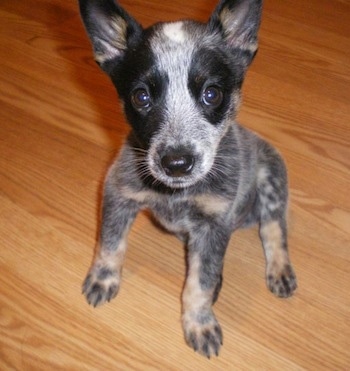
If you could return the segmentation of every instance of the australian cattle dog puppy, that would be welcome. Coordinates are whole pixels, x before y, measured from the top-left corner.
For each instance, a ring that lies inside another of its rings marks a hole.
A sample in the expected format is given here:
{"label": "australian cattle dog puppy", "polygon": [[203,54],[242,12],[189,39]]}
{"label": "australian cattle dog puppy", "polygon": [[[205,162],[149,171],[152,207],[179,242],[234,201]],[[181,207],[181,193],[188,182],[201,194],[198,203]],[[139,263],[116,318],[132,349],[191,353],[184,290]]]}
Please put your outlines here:
{"label": "australian cattle dog puppy", "polygon": [[127,234],[139,210],[147,208],[164,227],[178,236],[186,244],[188,261],[187,274],[182,297],[182,322],[186,341],[195,350],[208,357],[218,354],[222,341],[222,331],[212,309],[222,285],[223,261],[231,233],[238,228],[258,223],[266,260],[266,279],[269,290],[279,297],[289,297],[297,287],[295,275],[288,256],[286,214],[288,192],[286,168],[282,159],[273,147],[235,121],[240,102],[241,88],[246,72],[258,49],[257,35],[260,23],[262,0],[221,0],[206,24],[190,20],[155,24],[145,29],[114,0],[80,0],[81,15],[92,44],[96,61],[110,77],[118,92],[131,128],[131,132],[117,160],[111,167],[106,178],[103,198],[101,231],[97,255],[84,283],[83,290],[89,303],[95,306],[108,302],[117,295],[120,285],[122,268],[127,245]]}

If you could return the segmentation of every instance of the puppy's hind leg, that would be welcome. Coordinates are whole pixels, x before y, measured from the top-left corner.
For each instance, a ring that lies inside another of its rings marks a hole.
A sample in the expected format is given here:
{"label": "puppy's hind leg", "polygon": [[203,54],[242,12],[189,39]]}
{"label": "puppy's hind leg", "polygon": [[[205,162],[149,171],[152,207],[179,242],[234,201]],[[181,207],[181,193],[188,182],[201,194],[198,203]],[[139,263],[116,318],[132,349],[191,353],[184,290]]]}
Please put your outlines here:
{"label": "puppy's hind leg", "polygon": [[287,238],[286,208],[287,206],[287,180],[285,168],[282,160],[276,153],[270,167],[261,167],[258,178],[258,188],[260,223],[260,235],[265,253],[266,263],[266,277],[267,285],[271,292],[280,297],[290,297],[297,288],[297,280],[288,255]]}
{"label": "puppy's hind leg", "polygon": [[120,284],[122,267],[126,250],[126,236],[131,224],[135,217],[138,210],[137,202],[126,199],[119,195],[113,183],[107,178],[103,201],[103,209],[101,233],[97,254],[94,262],[83,284],[83,291],[90,305],[97,306],[109,301],[117,295]]}

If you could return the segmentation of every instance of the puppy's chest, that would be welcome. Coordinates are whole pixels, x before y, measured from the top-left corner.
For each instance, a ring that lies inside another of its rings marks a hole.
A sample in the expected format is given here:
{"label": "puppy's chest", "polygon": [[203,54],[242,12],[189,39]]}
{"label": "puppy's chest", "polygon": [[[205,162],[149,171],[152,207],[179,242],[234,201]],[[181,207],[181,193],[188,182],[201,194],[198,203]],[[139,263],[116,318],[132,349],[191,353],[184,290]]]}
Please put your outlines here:
{"label": "puppy's chest", "polygon": [[152,212],[158,221],[167,229],[172,232],[177,233],[184,233],[193,228],[194,222],[194,215],[195,211],[194,207],[191,202],[184,200],[180,201],[178,200],[176,201],[167,199],[159,200],[150,200],[147,206]]}
{"label": "puppy's chest", "polygon": [[144,205],[151,210],[160,223],[169,230],[176,233],[187,233],[201,223],[209,222],[214,218],[222,219],[228,216],[232,203],[228,200],[222,197],[212,195],[204,194],[188,197],[165,196],[165,195],[152,194],[145,198]]}

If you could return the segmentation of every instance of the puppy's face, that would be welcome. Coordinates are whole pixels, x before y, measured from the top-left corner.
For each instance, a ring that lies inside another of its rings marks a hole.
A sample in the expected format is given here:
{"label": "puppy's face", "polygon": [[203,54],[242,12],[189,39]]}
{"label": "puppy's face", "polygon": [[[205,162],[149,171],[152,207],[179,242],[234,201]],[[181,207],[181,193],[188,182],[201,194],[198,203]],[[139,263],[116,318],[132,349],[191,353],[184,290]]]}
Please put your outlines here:
{"label": "puppy's face", "polygon": [[180,188],[189,187],[205,177],[212,169],[216,156],[219,143],[232,123],[238,107],[241,87],[246,69],[250,63],[257,49],[256,39],[252,27],[257,30],[257,25],[250,20],[250,11],[259,12],[260,8],[247,1],[237,9],[232,9],[232,1],[222,1],[207,24],[203,24],[191,21],[183,21],[172,23],[160,23],[148,29],[144,30],[121,8],[112,1],[95,2],[91,0],[81,0],[81,9],[83,18],[94,45],[96,59],[112,79],[124,104],[125,112],[141,148],[147,151],[146,162],[147,170],[155,179],[172,188]]}
{"label": "puppy's face", "polygon": [[179,23],[160,24],[148,30],[138,48],[127,53],[124,63],[112,74],[112,78],[124,103],[126,115],[142,147],[147,149],[147,165],[154,178],[171,187],[189,187],[205,176],[212,168],[218,144],[225,133],[238,105],[240,88],[244,71],[241,65],[232,66],[232,58],[222,44],[222,39],[216,34],[209,33],[205,26],[189,22],[177,22]]}

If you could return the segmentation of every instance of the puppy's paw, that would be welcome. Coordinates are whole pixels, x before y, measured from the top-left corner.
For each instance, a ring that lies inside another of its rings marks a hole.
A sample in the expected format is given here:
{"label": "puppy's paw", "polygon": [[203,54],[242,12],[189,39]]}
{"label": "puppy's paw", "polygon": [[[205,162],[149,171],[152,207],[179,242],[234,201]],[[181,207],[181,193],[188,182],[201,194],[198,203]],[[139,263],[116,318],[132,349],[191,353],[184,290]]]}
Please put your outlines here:
{"label": "puppy's paw", "polygon": [[197,352],[209,358],[213,355],[218,356],[220,348],[222,344],[222,330],[212,311],[208,311],[206,312],[201,312],[195,315],[191,314],[189,315],[185,313],[183,319],[183,323],[186,342]]}
{"label": "puppy's paw", "polygon": [[291,265],[287,264],[281,267],[274,263],[267,271],[267,285],[271,292],[277,296],[283,298],[287,298],[293,294],[297,287],[297,280],[295,274]]}
{"label": "puppy's paw", "polygon": [[108,302],[116,296],[119,290],[120,280],[120,275],[118,271],[108,266],[101,264],[96,263],[91,269],[84,282],[82,291],[83,291],[89,304],[95,307],[103,304],[106,302]]}

